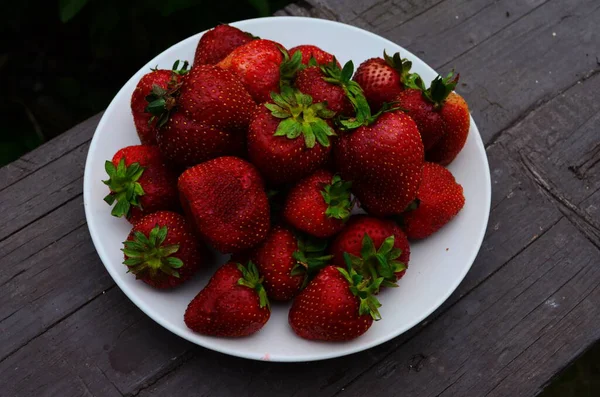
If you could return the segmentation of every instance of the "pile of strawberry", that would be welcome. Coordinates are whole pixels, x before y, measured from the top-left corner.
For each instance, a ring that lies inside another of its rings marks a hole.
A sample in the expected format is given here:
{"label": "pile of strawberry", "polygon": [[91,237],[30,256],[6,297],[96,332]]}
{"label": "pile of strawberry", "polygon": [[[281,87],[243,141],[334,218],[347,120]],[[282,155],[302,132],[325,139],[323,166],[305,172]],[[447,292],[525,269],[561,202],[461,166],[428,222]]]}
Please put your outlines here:
{"label": "pile of strawberry", "polygon": [[[154,69],[140,80],[131,98],[132,115],[142,144],[121,149],[105,164],[110,192],[105,198],[114,216],[125,217],[134,225],[124,245],[124,264],[137,278],[155,288],[173,288],[185,282],[209,262],[210,247],[233,257],[216,271],[209,282],[190,303],[183,318],[190,329],[206,335],[238,337],[256,333],[270,319],[270,301],[292,301],[288,323],[301,338],[334,341],[349,340],[364,334],[379,317],[377,294],[395,286],[407,270],[410,256],[409,240],[426,238],[447,224],[464,206],[463,190],[446,167],[463,148],[469,129],[469,111],[464,99],[453,91],[459,76],[437,77],[428,88],[418,75],[410,72],[411,63],[397,54],[366,60],[354,74],[352,61],[342,67],[333,55],[309,44],[287,50],[275,41],[261,39],[223,24],[201,36],[192,68],[177,61],[172,70]],[[351,215],[354,208],[359,206],[366,214]]]}

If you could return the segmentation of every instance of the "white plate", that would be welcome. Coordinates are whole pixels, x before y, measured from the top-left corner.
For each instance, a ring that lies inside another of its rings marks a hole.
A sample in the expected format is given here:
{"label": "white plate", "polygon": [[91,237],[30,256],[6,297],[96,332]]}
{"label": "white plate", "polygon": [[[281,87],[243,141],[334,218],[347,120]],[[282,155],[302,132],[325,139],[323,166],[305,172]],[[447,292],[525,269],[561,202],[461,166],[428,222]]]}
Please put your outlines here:
{"label": "white plate", "polygon": [[[475,124],[471,118],[471,129],[465,147],[449,168],[463,186],[466,199],[466,206],[453,221],[429,239],[412,245],[410,267],[398,288],[380,293],[382,320],[375,323],[367,333],[353,341],[342,343],[310,342],[295,336],[287,322],[288,305],[274,305],[270,320],[260,332],[248,338],[232,339],[209,337],[193,333],[184,324],[183,315],[188,303],[204,286],[216,267],[224,261],[225,257],[176,290],[161,292],[153,289],[126,273],[120,248],[131,227],[126,220],[112,217],[103,197],[107,194],[107,187],[100,181],[105,178],[104,161],[111,158],[117,150],[128,145],[139,144],[130,111],[130,97],[139,79],[153,67],[170,68],[174,61],[179,59],[192,61],[201,32],[171,47],[146,64],[128,81],[111,102],[98,126],[90,146],[85,169],[84,186],[84,200],[86,216],[91,236],[100,257],[108,271],[122,291],[143,311],[154,320],[174,333],[201,346],[231,355],[252,359],[278,361],[309,361],[343,356],[370,348],[394,338],[417,324],[442,304],[458,286],[473,263],[482,242],[488,221],[491,189],[489,169],[484,147]],[[413,62],[413,70],[421,74],[426,82],[431,81],[437,74],[416,56],[391,41],[355,27],[325,20],[295,17],[271,17],[237,22],[232,25],[263,38],[275,40],[288,48],[302,44],[314,44],[336,55],[342,64],[352,58],[356,67],[367,58],[382,56],[384,48],[390,55],[398,51]]]}

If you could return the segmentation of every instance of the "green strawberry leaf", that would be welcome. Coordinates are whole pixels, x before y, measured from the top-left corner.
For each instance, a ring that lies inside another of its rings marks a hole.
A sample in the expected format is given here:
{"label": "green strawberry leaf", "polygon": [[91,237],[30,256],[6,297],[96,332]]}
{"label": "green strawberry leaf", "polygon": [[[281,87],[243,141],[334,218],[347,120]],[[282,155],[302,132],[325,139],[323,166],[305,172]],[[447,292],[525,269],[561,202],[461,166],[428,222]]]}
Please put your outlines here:
{"label": "green strawberry leaf", "polygon": [[175,269],[181,268],[184,264],[182,260],[172,255],[179,251],[179,244],[163,245],[168,233],[168,227],[156,225],[150,232],[148,236],[138,230],[134,232],[132,240],[123,241],[124,248],[120,249],[126,257],[123,263],[128,267],[128,272],[134,273],[138,278],[143,277],[148,277],[152,278],[156,277],[159,271],[170,276],[179,278],[180,274]]}
{"label": "green strawberry leaf", "polygon": [[302,135],[307,148],[313,148],[317,142],[324,147],[328,147],[330,143],[329,137],[336,135],[335,131],[325,120],[333,118],[335,113],[326,108],[326,103],[313,103],[312,97],[290,87],[288,86],[282,88],[280,93],[271,92],[271,97],[274,103],[267,103],[263,105],[270,111],[272,116],[281,119],[273,136],[287,137],[289,139],[295,139]]}
{"label": "green strawberry leaf", "polygon": [[141,209],[139,198],[145,194],[144,190],[138,181],[143,174],[144,168],[138,163],[132,163],[128,168],[125,164],[125,159],[123,156],[116,167],[111,161],[105,161],[105,170],[110,178],[102,182],[109,187],[110,193],[103,199],[106,203],[112,206],[116,202],[111,211],[112,215],[118,217],[129,217],[132,205]]}

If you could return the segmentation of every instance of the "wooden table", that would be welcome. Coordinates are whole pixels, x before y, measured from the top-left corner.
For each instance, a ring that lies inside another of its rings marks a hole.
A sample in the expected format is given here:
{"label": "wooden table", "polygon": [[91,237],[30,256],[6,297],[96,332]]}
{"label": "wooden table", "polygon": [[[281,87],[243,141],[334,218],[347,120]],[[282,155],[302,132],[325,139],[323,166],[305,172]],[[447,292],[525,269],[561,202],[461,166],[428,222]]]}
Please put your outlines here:
{"label": "wooden table", "polygon": [[101,114],[90,119],[0,170],[0,340],[0,395],[5,396],[303,396],[531,396],[537,394],[551,378],[600,338],[600,7],[598,0],[406,0],[303,0],[277,13],[334,19],[370,30],[405,46],[442,73],[454,67],[462,73],[458,91],[467,98],[487,148],[493,183],[492,211],[485,241],[469,274],[451,298],[426,321],[400,337],[371,350],[343,358],[313,363],[291,364],[246,361],[206,350],[176,337],[149,319],[117,288],[97,256],[88,233],[82,203],[82,177],[88,145]]}

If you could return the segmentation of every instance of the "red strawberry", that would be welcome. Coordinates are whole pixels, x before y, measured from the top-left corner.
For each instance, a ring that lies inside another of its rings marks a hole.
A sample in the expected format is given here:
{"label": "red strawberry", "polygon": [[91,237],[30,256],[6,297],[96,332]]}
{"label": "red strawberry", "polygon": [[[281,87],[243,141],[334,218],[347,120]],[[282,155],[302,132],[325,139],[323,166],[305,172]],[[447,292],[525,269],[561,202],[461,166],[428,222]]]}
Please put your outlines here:
{"label": "red strawberry", "polygon": [[408,265],[410,257],[410,248],[406,235],[393,221],[380,219],[364,215],[358,215],[350,218],[346,226],[335,239],[330,248],[330,252],[333,256],[333,264],[337,266],[344,266],[344,252],[350,255],[352,264],[359,273],[372,278],[383,277],[385,286],[394,286],[395,281],[403,276]]}
{"label": "red strawberry", "polygon": [[286,86],[280,94],[273,94],[273,103],[269,103],[259,106],[250,124],[247,139],[249,159],[260,171],[267,181],[276,184],[291,183],[311,174],[327,162],[331,149],[329,136],[336,135],[329,120],[335,114],[327,109],[323,103],[313,103],[309,97]]}
{"label": "red strawberry", "polygon": [[244,146],[243,137],[256,105],[239,81],[232,73],[210,65],[202,65],[191,69],[178,85],[173,87],[167,92],[156,91],[148,98],[150,102],[148,108],[159,120],[159,125],[166,124],[157,135],[158,144],[164,156],[180,165],[189,166],[224,155],[242,154]]}
{"label": "red strawberry", "polygon": [[270,221],[268,200],[264,190],[263,182],[257,170],[249,163],[239,158],[226,156],[208,161],[188,169],[179,177],[178,186],[182,204],[190,220],[192,220],[201,236],[215,248],[223,253],[237,252],[253,247],[262,241],[268,233]]}
{"label": "red strawberry", "polygon": [[407,81],[412,63],[406,59],[401,59],[399,53],[395,53],[392,57],[388,56],[384,50],[384,58],[372,58],[365,61],[359,66],[353,79],[362,87],[365,96],[372,110],[377,111],[381,108],[384,102],[393,102],[398,94],[404,89],[403,81]]}
{"label": "red strawberry", "polygon": [[291,189],[285,203],[284,214],[285,220],[294,227],[311,235],[322,238],[330,237],[340,231],[349,217],[353,205],[350,194],[351,182],[345,182],[337,175],[325,170],[320,170],[301,181]]}
{"label": "red strawberry", "polygon": [[131,97],[131,109],[136,130],[142,144],[149,145],[156,145],[156,137],[157,131],[156,120],[150,120],[153,116],[149,113],[145,111],[147,105],[146,96],[150,94],[154,85],[156,85],[162,89],[166,90],[168,84],[172,77],[173,72],[169,70],[159,70],[157,69],[143,76],[138,83]]}
{"label": "red strawberry", "polygon": [[233,50],[229,55],[216,65],[222,68],[231,71],[236,74],[255,101],[261,103],[269,100],[271,92],[279,92],[280,74],[280,67],[285,58],[283,47],[279,44],[270,40],[258,39],[250,42]]}
{"label": "red strawberry", "polygon": [[456,182],[454,177],[450,171],[439,165],[434,163],[425,163],[423,170],[423,178],[417,196],[415,203],[416,209],[409,210],[402,215],[402,219],[405,231],[409,238],[414,239],[422,239],[427,237],[436,232],[451,220],[463,208],[465,201],[462,186]]}
{"label": "red strawberry", "polygon": [[292,231],[285,227],[276,226],[271,229],[266,239],[249,254],[251,260],[257,267],[264,280],[264,286],[270,299],[281,301],[286,301],[292,299],[316,272],[327,264],[331,257],[324,255],[326,244],[316,241],[305,240],[297,237]]}
{"label": "red strawberry", "polygon": [[445,126],[445,133],[435,145],[426,152],[426,160],[438,163],[442,165],[448,165],[453,161],[465,145],[470,127],[470,116],[468,106],[463,97],[455,92],[451,92],[442,106],[440,114]]}
{"label": "red strawberry", "polygon": [[194,331],[206,335],[228,337],[240,337],[250,335],[260,330],[268,320],[270,316],[270,308],[266,293],[262,285],[262,281],[255,266],[251,262],[246,266],[229,262],[217,270],[206,286],[189,304],[184,315],[184,320],[187,326]]}
{"label": "red strawberry", "polygon": [[451,72],[447,77],[443,78],[439,76],[432,82],[430,88],[426,89],[422,80],[417,74],[410,85],[414,88],[405,90],[396,97],[397,105],[406,110],[416,123],[421,134],[428,161],[435,162],[446,165],[452,161],[464,146],[470,126],[470,118],[468,106],[462,97],[453,91],[458,81],[459,75],[454,76]]}
{"label": "red strawberry", "polygon": [[124,243],[124,263],[137,278],[154,287],[162,289],[175,287],[183,283],[196,273],[202,262],[200,246],[196,240],[191,227],[186,222],[182,215],[168,211],[159,211],[145,216],[135,225]]}
{"label": "red strawberry", "polygon": [[351,268],[347,271],[341,267],[327,266],[322,270],[294,300],[289,313],[289,323],[296,334],[305,339],[331,341],[347,341],[358,337],[363,334],[372,326],[373,319],[380,319],[378,309],[381,305],[373,295],[377,291],[382,280],[381,278],[375,281],[364,279]]}
{"label": "red strawberry", "polygon": [[311,58],[314,58],[318,65],[322,65],[331,63],[334,59],[334,56],[318,47],[313,45],[299,45],[289,50],[290,57],[297,52],[300,52],[302,57],[300,62],[305,65],[308,65]]}
{"label": "red strawberry", "polygon": [[444,125],[440,113],[436,111],[434,104],[424,97],[421,90],[412,88],[408,88],[396,97],[397,103],[416,123],[422,139],[425,150],[428,150],[436,144],[444,134]]}
{"label": "red strawberry", "polygon": [[105,166],[109,179],[103,182],[109,187],[110,193],[103,199],[111,206],[117,201],[111,212],[113,216],[121,217],[125,216],[131,223],[135,223],[146,215],[161,210],[170,210],[179,208],[177,196],[176,183],[177,176],[168,167],[156,146],[136,145],[121,149],[116,153],[111,161],[106,161]]}
{"label": "red strawberry", "polygon": [[213,65],[221,61],[235,49],[253,40],[255,38],[250,34],[228,25],[222,24],[208,31],[200,38],[195,54],[194,61],[194,65],[209,64]]}
{"label": "red strawberry", "polygon": [[[399,112],[385,112],[373,122],[369,117],[358,129],[341,134],[334,150],[336,165],[344,180],[352,181],[352,191],[370,214],[381,216],[401,213],[415,198],[420,181],[424,158],[423,144],[415,123],[409,116]],[[355,123],[350,119],[348,123]]]}
{"label": "red strawberry", "polygon": [[328,109],[344,116],[350,116],[354,114],[354,107],[348,95],[348,86],[356,90],[360,90],[357,84],[351,81],[352,71],[351,62],[349,62],[342,71],[337,64],[331,63],[326,65],[316,66],[311,66],[299,71],[295,81],[295,86],[303,93],[311,96],[314,102],[326,102]]}

